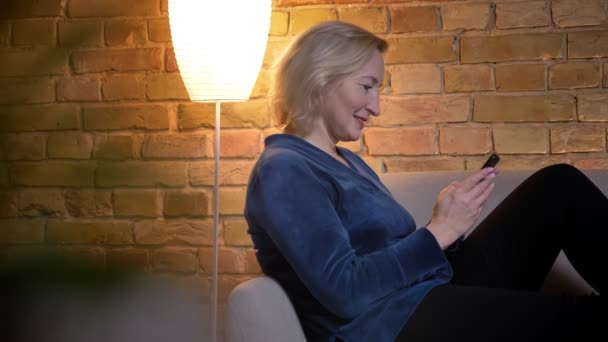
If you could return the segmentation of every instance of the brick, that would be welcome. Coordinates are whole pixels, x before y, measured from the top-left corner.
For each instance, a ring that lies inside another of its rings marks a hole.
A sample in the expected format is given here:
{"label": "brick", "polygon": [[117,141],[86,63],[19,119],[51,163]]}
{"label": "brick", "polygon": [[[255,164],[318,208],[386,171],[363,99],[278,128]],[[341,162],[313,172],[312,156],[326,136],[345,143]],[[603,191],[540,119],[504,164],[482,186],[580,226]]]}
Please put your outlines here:
{"label": "brick", "polygon": [[282,52],[288,44],[289,40],[268,40],[265,54],[263,60],[263,66],[269,67],[274,64]]}
{"label": "brick", "polygon": [[165,193],[164,198],[164,208],[163,212],[166,217],[200,217],[209,215],[209,202],[206,193],[198,191],[196,192],[186,192],[170,191]]}
{"label": "brick", "polygon": [[152,261],[152,265],[155,271],[156,271],[187,274],[196,272],[196,256],[197,252],[193,249],[169,247],[153,251],[151,257]]}
{"label": "brick", "polygon": [[387,13],[386,8],[382,7],[346,7],[338,9],[338,16],[341,21],[352,23],[374,33],[385,33],[387,30]]}
{"label": "brick", "polygon": [[428,31],[439,31],[438,15],[438,11],[437,7],[390,7],[391,25],[391,32],[397,33],[423,32]]}
{"label": "brick", "polygon": [[481,91],[494,90],[494,76],[492,67],[489,65],[463,65],[459,66],[446,66],[444,69],[445,92],[458,92]]}
{"label": "brick", "polygon": [[93,138],[90,134],[74,133],[64,133],[62,134],[53,134],[49,135],[47,142],[48,157],[56,159],[90,159],[93,142]]}
{"label": "brick", "polygon": [[114,215],[118,217],[155,217],[157,210],[157,195],[155,191],[125,190],[114,190]]}
{"label": "brick", "polygon": [[577,97],[578,114],[580,121],[608,121],[608,94],[604,92],[605,93],[579,94]]}
{"label": "brick", "polygon": [[482,127],[453,127],[441,127],[439,134],[439,146],[441,154],[458,155],[484,154],[490,152],[492,148],[491,133],[490,128]]}
{"label": "brick", "polygon": [[213,220],[208,219],[200,221],[187,221],[173,220],[169,221],[147,220],[140,221],[135,224],[135,240],[137,245],[153,245],[176,244],[186,244],[194,246],[211,246],[213,243]]}
{"label": "brick", "polygon": [[256,253],[256,251],[252,249],[248,249],[246,250],[245,259],[245,267],[244,272],[246,273],[250,273],[261,274],[262,272],[261,268],[257,260]]}
{"label": "brick", "polygon": [[0,77],[13,77],[32,76],[55,75],[62,75],[68,72],[68,55],[64,49],[54,48],[36,48],[25,50],[8,50],[0,51],[0,55],[3,61],[0,65]]}
{"label": "brick", "polygon": [[55,101],[55,88],[51,79],[47,78],[21,78],[17,79],[13,78],[7,78],[3,79],[0,79],[0,104],[13,104],[46,103]]}
{"label": "brick", "polygon": [[241,130],[237,131],[222,131],[220,135],[220,157],[256,157],[260,152],[260,135],[258,131],[246,130]]}
{"label": "brick", "polygon": [[64,192],[57,190],[35,190],[29,189],[21,192],[20,191],[18,208],[21,216],[32,217],[46,216],[49,217],[64,217],[66,214],[66,209],[64,205]]}
{"label": "brick", "polygon": [[553,89],[593,88],[598,87],[602,84],[601,83],[600,65],[593,63],[567,63],[563,64],[557,64],[549,67],[549,88]]}
{"label": "brick", "polygon": [[134,157],[133,144],[133,139],[131,136],[121,135],[95,135],[94,144],[92,154],[92,159],[98,159],[121,160],[130,159]]}
{"label": "brick", "polygon": [[13,45],[26,45],[30,46],[35,45],[47,45],[54,46],[56,41],[55,34],[55,29],[56,25],[54,20],[50,19],[38,19],[34,20],[19,20],[14,22],[12,31],[13,35]]}
{"label": "brick", "polygon": [[423,155],[436,154],[437,148],[436,137],[437,133],[433,126],[421,126],[417,127],[381,128],[370,128],[364,132],[364,140],[369,155]]}
{"label": "brick", "polygon": [[11,132],[44,131],[78,129],[80,125],[80,110],[78,106],[72,105],[60,105],[56,104],[54,105],[8,106],[0,107],[0,131]]}
{"label": "brick", "polygon": [[570,121],[574,119],[575,115],[575,101],[573,97],[569,95],[529,95],[523,96],[519,95],[517,96],[475,96],[474,103],[473,120],[480,122],[535,122],[558,121]]}
{"label": "brick", "polygon": [[5,187],[9,185],[9,173],[8,164],[4,163],[0,163],[0,187]]}
{"label": "brick", "polygon": [[0,190],[0,218],[14,217],[18,216],[18,195],[16,191],[12,191]]}
{"label": "brick", "polygon": [[278,0],[278,6],[283,7],[289,7],[296,6],[309,5],[326,4],[330,4],[334,1],[330,0]]}
{"label": "brick", "polygon": [[105,271],[106,261],[105,248],[95,247],[76,247],[72,246],[64,247],[66,246],[57,249],[58,254],[69,259],[75,260],[83,265],[87,267],[96,268],[101,272]]}
{"label": "brick", "polygon": [[3,161],[8,159],[8,134],[0,134],[0,161]]}
{"label": "brick", "polygon": [[180,75],[176,73],[170,74],[148,74],[146,82],[146,95],[149,100],[188,100],[189,96],[185,86]]}
{"label": "brick", "polygon": [[100,86],[100,81],[94,78],[78,77],[72,78],[60,79],[57,83],[57,97],[58,101],[101,101]]}
{"label": "brick", "polygon": [[156,16],[160,15],[160,0],[70,0],[68,4],[67,10],[70,17],[104,17],[127,16]]}
{"label": "brick", "polygon": [[71,65],[75,73],[91,73],[115,71],[142,71],[161,70],[163,66],[162,63],[162,48],[138,48],[97,50],[83,51],[74,51],[71,58]]}
{"label": "brick", "polygon": [[145,20],[115,20],[106,22],[105,29],[105,41],[108,46],[139,46],[147,43],[148,39],[147,25]]}
{"label": "brick", "polygon": [[248,232],[248,223],[244,220],[224,220],[223,225],[223,236],[225,245],[229,246],[233,246],[250,247],[253,245],[251,237]]}
{"label": "brick", "polygon": [[500,91],[514,91],[537,90],[545,90],[545,64],[508,64],[510,65],[498,64],[495,69],[496,79],[496,89]]}
{"label": "brick", "polygon": [[490,4],[455,4],[453,5],[449,4],[441,8],[441,13],[443,24],[443,30],[458,30],[462,29],[467,30],[484,30],[489,26],[490,16]]}
{"label": "brick", "polygon": [[306,8],[304,9],[298,8],[291,10],[291,23],[290,32],[292,35],[301,33],[306,30],[315,25],[322,22],[332,20],[337,20],[337,15],[335,9],[329,8]]}
{"label": "brick", "polygon": [[122,269],[143,271],[146,270],[149,262],[148,251],[139,249],[129,248],[120,248],[118,249],[109,249],[106,253],[106,260],[108,268],[122,270]]}
{"label": "brick", "polygon": [[552,127],[550,132],[551,146],[551,153],[586,152],[605,151],[605,130],[603,127],[591,126],[563,126],[561,127]]}
{"label": "brick", "polygon": [[381,115],[372,119],[373,126],[382,126],[441,122],[462,122],[467,121],[470,109],[470,99],[466,96],[451,96],[432,96],[410,97],[405,98],[399,97],[392,97],[382,96],[380,104],[381,110]]}
{"label": "brick", "polygon": [[394,95],[414,93],[441,93],[441,73],[439,67],[435,65],[419,64],[411,64],[409,65],[399,65],[391,66],[387,69],[390,73],[391,87],[391,94]]}
{"label": "brick", "polygon": [[385,159],[384,162],[387,173],[407,172],[438,171],[457,171],[464,170],[464,160],[453,158],[448,159],[444,158],[440,159],[432,158],[434,159],[406,159],[400,158],[398,159]]}
{"label": "brick", "polygon": [[551,11],[555,25],[559,27],[565,27],[588,26],[599,25],[606,21],[606,3],[602,0],[554,0],[551,4]]}
{"label": "brick", "polygon": [[67,210],[72,217],[105,217],[112,216],[113,212],[112,201],[112,192],[103,190],[71,190],[66,192],[65,201],[65,205]]}
{"label": "brick", "polygon": [[496,27],[500,29],[520,28],[531,27],[544,27],[550,25],[550,17],[546,1],[542,0],[537,1],[529,1],[513,3],[506,2],[496,3]]}
{"label": "brick", "polygon": [[178,67],[173,48],[167,48],[165,52],[165,70],[168,72],[173,72],[178,71]]}
{"label": "brick", "polygon": [[385,63],[388,64],[427,63],[438,63],[455,61],[457,57],[454,44],[455,40],[453,36],[437,36],[435,37],[420,37],[398,38],[391,38],[387,39],[389,46],[388,50],[385,54]]}
{"label": "brick", "polygon": [[[242,273],[243,270],[241,253],[238,250],[226,248],[218,248],[218,272],[224,274],[229,274]],[[213,252],[213,248],[201,248],[199,251],[199,265],[202,271],[206,274],[211,274],[212,270]]]}
{"label": "brick", "polygon": [[110,106],[92,106],[84,108],[84,128],[87,130],[113,130],[136,129],[149,129],[153,130],[168,129],[169,125],[168,118],[168,111],[166,107],[161,105],[112,105]]}
{"label": "brick", "polygon": [[[222,128],[263,128],[268,126],[270,122],[270,110],[268,102],[265,98],[260,100],[251,100],[243,102],[238,102],[222,103],[220,110],[220,124]],[[215,103],[187,103],[179,105],[178,114],[178,124],[180,129],[209,128],[215,127]]]}
{"label": "brick", "polygon": [[11,160],[41,160],[45,158],[45,145],[43,136],[24,134],[9,134],[7,138],[6,159]]}
{"label": "brick", "polygon": [[6,21],[0,21],[0,46],[5,46],[9,44],[10,38],[10,24]]}
{"label": "brick", "polygon": [[119,245],[130,244],[133,242],[131,225],[126,222],[88,221],[74,221],[48,220],[47,225],[46,240],[51,243],[64,244],[89,244],[112,245]]}
{"label": "brick", "polygon": [[584,32],[572,32],[568,33],[568,59],[579,58],[585,58],[608,57],[608,31],[586,31]]}
{"label": "brick", "polygon": [[213,150],[211,136],[202,134],[187,134],[163,134],[159,135],[148,135],[145,139],[142,148],[142,156],[147,159],[164,159],[187,158],[202,158],[212,156]]}
{"label": "brick", "polygon": [[261,97],[266,97],[269,93],[271,78],[271,73],[267,70],[261,70],[254,86],[251,94],[250,99],[253,99]]}
{"label": "brick", "polygon": [[170,42],[172,41],[171,37],[171,33],[168,18],[160,18],[158,19],[154,19],[148,20],[148,32],[150,41],[157,42]]}
{"label": "brick", "polygon": [[[244,160],[222,160],[220,163],[220,170],[219,183],[222,185],[246,185],[254,165],[254,161]],[[202,162],[189,163],[189,171],[190,185],[195,186],[209,186],[214,184],[214,175],[215,165],[214,161],[202,161]]]}
{"label": "brick", "polygon": [[80,47],[104,47],[104,37],[103,22],[99,21],[65,21],[58,23],[58,37],[59,45],[63,47],[77,48]]}
{"label": "brick", "polygon": [[220,215],[243,215],[245,204],[246,190],[243,186],[239,188],[226,188],[220,189],[219,200],[219,211]]}
{"label": "brick", "polygon": [[494,147],[495,151],[501,154],[527,154],[540,153],[544,154],[549,152],[548,140],[548,129],[541,127],[529,127],[508,126],[504,127],[494,127],[493,131]]}
{"label": "brick", "polygon": [[104,100],[109,101],[134,99],[141,100],[145,99],[146,93],[146,78],[142,75],[121,74],[117,75],[107,75],[102,81],[102,92]]}
{"label": "brick", "polygon": [[96,173],[96,185],[99,187],[116,187],[121,186],[144,187],[160,186],[175,187],[181,187],[186,185],[187,179],[186,163],[182,162],[107,162],[99,164]]}
{"label": "brick", "polygon": [[0,244],[18,244],[39,243],[43,241],[44,237],[44,220],[36,219],[2,219],[0,222]]}
{"label": "brick", "polygon": [[88,187],[93,186],[95,165],[91,163],[79,162],[49,162],[45,163],[23,163],[13,164],[10,170],[11,178],[14,185],[31,186],[54,186],[77,187]]}
{"label": "brick", "polygon": [[[544,156],[540,157],[524,156],[519,155],[511,157],[507,155],[502,157],[499,168],[502,170],[537,170],[550,165],[568,162],[564,157],[558,157]],[[471,160],[467,160],[467,170],[477,170],[480,168],[487,158],[485,155],[484,157]]]}
{"label": "brick", "polygon": [[280,11],[273,11],[271,15],[271,19],[269,33],[270,36],[284,36],[288,33],[289,21],[289,13]]}
{"label": "brick", "polygon": [[37,0],[3,0],[0,4],[0,18],[7,19],[41,17],[52,17],[61,16],[63,13],[65,1],[61,0],[47,0],[43,1]]}
{"label": "brick", "polygon": [[587,170],[588,169],[608,169],[608,158],[584,158],[586,159],[581,159],[573,160],[573,165],[578,168]]}
{"label": "brick", "polygon": [[461,62],[468,63],[495,62],[521,60],[542,60],[562,58],[564,53],[563,44],[563,34],[559,33],[543,33],[541,34],[516,34],[496,36],[465,36],[461,38]]}

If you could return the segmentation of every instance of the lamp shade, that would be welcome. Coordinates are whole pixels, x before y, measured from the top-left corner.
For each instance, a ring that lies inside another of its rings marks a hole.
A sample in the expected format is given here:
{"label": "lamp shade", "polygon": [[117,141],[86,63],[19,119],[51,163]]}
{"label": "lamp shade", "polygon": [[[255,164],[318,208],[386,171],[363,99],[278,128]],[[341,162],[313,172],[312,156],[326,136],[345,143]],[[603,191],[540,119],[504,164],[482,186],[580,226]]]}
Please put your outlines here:
{"label": "lamp shade", "polygon": [[170,27],[177,64],[191,100],[201,102],[224,101],[244,101],[248,99],[257,78],[265,52],[270,23],[271,7],[271,0],[169,0],[169,13]]}

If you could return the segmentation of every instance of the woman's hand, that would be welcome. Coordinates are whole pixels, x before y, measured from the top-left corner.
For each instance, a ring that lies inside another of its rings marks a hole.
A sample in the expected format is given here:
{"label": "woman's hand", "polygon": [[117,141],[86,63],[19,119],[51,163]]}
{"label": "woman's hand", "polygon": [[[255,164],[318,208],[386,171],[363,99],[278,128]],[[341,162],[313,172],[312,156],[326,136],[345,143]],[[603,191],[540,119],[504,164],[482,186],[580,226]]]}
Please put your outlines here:
{"label": "woman's hand", "polygon": [[434,235],[442,249],[446,248],[464,234],[470,230],[480,214],[483,206],[494,187],[494,178],[498,172],[495,168],[485,168],[469,176],[461,182],[453,182],[441,191],[438,196],[433,209],[432,219],[426,228]]}

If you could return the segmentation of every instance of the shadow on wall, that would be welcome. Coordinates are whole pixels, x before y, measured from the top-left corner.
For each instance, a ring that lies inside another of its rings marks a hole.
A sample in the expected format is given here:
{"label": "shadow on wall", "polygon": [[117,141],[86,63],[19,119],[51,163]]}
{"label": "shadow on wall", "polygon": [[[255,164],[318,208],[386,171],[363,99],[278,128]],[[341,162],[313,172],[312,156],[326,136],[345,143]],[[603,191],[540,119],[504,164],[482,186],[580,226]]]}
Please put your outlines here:
{"label": "shadow on wall", "polygon": [[138,273],[114,270],[104,270],[54,254],[41,254],[0,265],[0,289],[5,299],[0,306],[0,325],[7,324],[0,331],[0,341],[55,342],[125,342],[129,341],[164,342],[168,341],[199,342],[209,340],[210,330],[204,322],[210,322],[208,302],[193,292],[166,279]]}

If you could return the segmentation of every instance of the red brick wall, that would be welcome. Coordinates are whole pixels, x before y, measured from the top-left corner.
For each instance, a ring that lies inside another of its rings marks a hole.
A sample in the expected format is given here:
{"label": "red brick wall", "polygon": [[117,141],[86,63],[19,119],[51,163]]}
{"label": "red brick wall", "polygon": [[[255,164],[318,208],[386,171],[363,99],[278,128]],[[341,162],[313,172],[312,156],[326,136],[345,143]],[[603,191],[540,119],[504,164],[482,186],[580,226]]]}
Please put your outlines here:
{"label": "red brick wall", "polygon": [[[148,271],[175,273],[208,287],[211,256],[214,104],[189,103],[172,51],[166,0],[4,0],[0,5],[0,244],[5,257],[42,248],[52,248],[104,265],[128,264]],[[246,179],[267,135],[276,131],[272,126],[266,94],[268,87],[268,66],[293,35],[324,19],[349,20],[387,38],[391,47],[386,55],[387,71],[381,114],[365,131],[361,141],[343,144],[362,155],[377,172],[477,169],[492,149],[503,155],[502,169],[533,168],[561,161],[588,168],[608,168],[606,129],[608,114],[608,1],[602,0],[449,1],[368,0],[275,0],[267,55],[250,102],[222,105],[220,288],[223,297],[237,283],[259,272],[242,217]]]}

